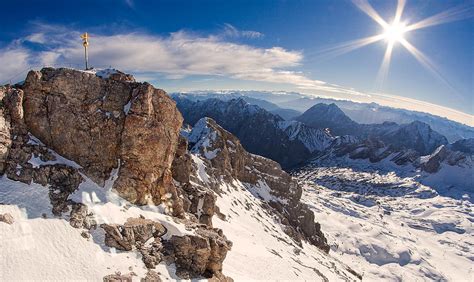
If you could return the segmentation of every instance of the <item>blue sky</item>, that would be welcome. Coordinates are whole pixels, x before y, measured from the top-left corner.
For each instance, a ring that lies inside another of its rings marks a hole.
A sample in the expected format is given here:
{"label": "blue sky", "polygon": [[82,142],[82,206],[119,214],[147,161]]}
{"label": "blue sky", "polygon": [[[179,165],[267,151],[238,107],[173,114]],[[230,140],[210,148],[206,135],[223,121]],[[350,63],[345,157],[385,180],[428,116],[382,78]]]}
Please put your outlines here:
{"label": "blue sky", "polygon": [[[407,32],[404,38],[424,54],[434,65],[438,75],[427,69],[399,43],[394,44],[389,72],[382,82],[377,75],[388,44],[386,39],[338,56],[334,48],[345,42],[382,33],[384,29],[351,1],[296,1],[111,1],[17,1],[2,3],[2,21],[0,32],[0,81],[21,80],[25,69],[47,65],[81,66],[82,60],[82,48],[79,33],[86,31],[90,33],[90,64],[97,67],[116,67],[132,73],[141,80],[146,80],[168,91],[208,89],[284,90],[360,101],[374,101],[383,104],[426,111],[456,119],[465,123],[474,123],[473,62],[473,1],[407,1],[401,20],[408,25],[447,10],[455,12],[445,17],[445,23]],[[392,22],[398,1],[369,1],[373,8],[388,22]]]}

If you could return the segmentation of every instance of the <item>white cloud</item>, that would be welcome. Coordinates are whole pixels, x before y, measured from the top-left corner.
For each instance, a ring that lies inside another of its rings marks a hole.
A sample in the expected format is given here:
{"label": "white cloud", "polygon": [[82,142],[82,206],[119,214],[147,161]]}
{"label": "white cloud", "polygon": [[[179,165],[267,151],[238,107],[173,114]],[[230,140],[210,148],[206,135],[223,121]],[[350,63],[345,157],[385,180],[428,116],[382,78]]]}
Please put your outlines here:
{"label": "white cloud", "polygon": [[[303,73],[295,70],[302,62],[304,53],[279,47],[263,48],[227,41],[221,36],[200,36],[182,31],[163,37],[140,33],[130,33],[107,35],[90,33],[89,59],[91,65],[97,68],[105,68],[109,66],[150,78],[159,74],[169,79],[181,79],[187,76],[198,75],[227,77],[242,80],[291,85],[294,89],[320,95],[330,95],[341,98],[363,101],[374,101],[386,105],[396,106],[398,102],[407,108],[439,114],[467,124],[473,124],[473,116],[442,107],[434,107],[423,102],[416,103],[401,97],[369,94],[345,87],[310,78]],[[24,38],[19,39],[0,51],[0,82],[15,82],[24,78],[28,69],[44,66],[65,66],[82,68],[84,52],[80,37],[81,32],[58,26],[35,23],[35,32]],[[42,51],[29,49],[22,44],[25,40],[44,46]],[[229,31],[241,34],[237,36],[246,36],[229,24]],[[430,110],[437,108],[437,113]]]}
{"label": "white cloud", "polygon": [[30,69],[32,65],[30,57],[30,53],[28,50],[21,47],[16,46],[14,47],[7,47],[0,50],[0,83],[16,83],[24,78],[24,73]]}

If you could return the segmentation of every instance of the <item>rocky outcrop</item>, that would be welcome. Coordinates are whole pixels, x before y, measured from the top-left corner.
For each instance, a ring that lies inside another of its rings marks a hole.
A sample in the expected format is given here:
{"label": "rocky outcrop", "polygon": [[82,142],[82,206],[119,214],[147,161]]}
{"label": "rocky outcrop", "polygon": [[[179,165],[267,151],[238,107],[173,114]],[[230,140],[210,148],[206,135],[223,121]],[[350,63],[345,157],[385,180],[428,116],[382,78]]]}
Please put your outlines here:
{"label": "rocky outcrop", "polygon": [[216,206],[215,207],[216,197],[213,192],[216,187],[210,188],[207,183],[201,183],[204,185],[198,185],[199,181],[196,176],[196,168],[193,164],[193,161],[191,155],[188,151],[188,143],[187,139],[181,136],[172,167],[172,173],[173,177],[177,183],[178,191],[183,202],[183,207],[186,212],[195,217],[197,222],[204,224],[208,226],[212,227],[212,218],[215,212]]}
{"label": "rocky outcrop", "polygon": [[18,139],[19,143],[26,132],[23,120],[23,109],[22,105],[23,97],[23,91],[7,85],[7,86],[0,86],[0,174],[4,173],[4,172],[7,167],[7,163],[11,148],[14,142],[14,139]]}
{"label": "rocky outcrop", "polygon": [[105,232],[105,244],[110,247],[113,247],[119,250],[130,251],[137,243],[142,244],[146,243],[151,237],[158,238],[166,233],[166,228],[158,222],[143,218],[129,218],[123,225],[115,224],[102,224],[101,227]]}
{"label": "rocky outcrop", "polygon": [[14,223],[14,219],[12,215],[8,213],[3,213],[5,214],[0,214],[0,222],[3,222],[7,224],[11,224],[10,225]]}
{"label": "rocky outcrop", "polygon": [[45,68],[40,71],[31,71],[26,78],[23,88],[25,98],[23,103],[25,112],[24,118],[29,131],[50,148],[81,165],[88,176],[101,185],[110,175],[114,168],[118,169],[118,178],[112,186],[122,197],[136,204],[159,204],[167,200],[171,212],[176,215],[182,214],[182,206],[174,188],[170,169],[178,140],[178,136],[182,118],[173,101],[161,90],[156,89],[147,83],[138,83],[129,75],[118,73],[103,78],[91,73],[68,69]]}
{"label": "rocky outcrop", "polygon": [[207,278],[213,278],[219,281],[230,281],[222,273],[222,265],[227,253],[232,248],[232,243],[226,239],[221,230],[208,228],[201,228],[196,231],[197,235],[173,236],[169,240],[165,242],[165,254],[170,257],[172,261],[176,264],[177,270],[176,274],[181,278],[188,279],[198,276],[203,276]]}
{"label": "rocky outcrop", "polygon": [[103,282],[132,282],[133,280],[133,275],[132,273],[126,274],[121,274],[120,272],[116,272],[118,273],[108,275],[104,277],[103,278]]}
{"label": "rocky outcrop", "polygon": [[432,154],[425,156],[421,157],[419,161],[419,165],[423,171],[430,173],[434,173],[438,172],[441,167],[442,163],[452,166],[464,166],[468,165],[473,166],[467,160],[469,155],[471,154],[460,151],[456,151],[452,150],[447,146],[441,146],[435,150]]}
{"label": "rocky outcrop", "polygon": [[235,180],[241,181],[249,186],[255,194],[272,207],[272,213],[278,216],[288,234],[299,243],[302,238],[327,251],[329,250],[326,239],[320,229],[320,225],[314,222],[314,215],[305,204],[300,203],[302,189],[298,184],[289,174],[282,170],[277,162],[247,152],[236,137],[221,127],[213,120],[209,118],[203,118],[197,122],[188,136],[190,151],[196,158],[205,163],[206,173],[212,176],[207,179],[194,179],[193,183],[201,182],[203,186],[210,187],[217,194],[221,193],[220,188],[221,182],[231,183]]}

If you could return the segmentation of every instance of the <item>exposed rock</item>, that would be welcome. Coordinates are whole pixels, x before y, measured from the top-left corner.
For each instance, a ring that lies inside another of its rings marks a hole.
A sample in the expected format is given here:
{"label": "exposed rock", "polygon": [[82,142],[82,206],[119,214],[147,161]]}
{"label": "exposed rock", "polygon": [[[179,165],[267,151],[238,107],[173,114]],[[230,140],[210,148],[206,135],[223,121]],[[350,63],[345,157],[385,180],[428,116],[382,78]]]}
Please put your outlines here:
{"label": "exposed rock", "polygon": [[103,280],[105,282],[132,282],[132,274],[125,274],[123,275],[119,272],[114,273],[116,274],[111,274],[104,277]]}
{"label": "exposed rock", "polygon": [[70,225],[74,227],[75,228],[84,228],[88,230],[92,228],[95,228],[97,224],[95,220],[92,215],[88,213],[88,209],[87,206],[81,203],[73,203],[72,206],[70,214]]}
{"label": "exposed rock", "polygon": [[26,133],[23,121],[23,109],[22,105],[23,97],[23,91],[7,85],[8,86],[0,86],[0,174],[3,174],[7,166],[7,161],[10,154],[10,150],[15,138],[21,139],[21,136],[15,137]]}
{"label": "exposed rock", "polygon": [[124,225],[114,224],[101,224],[101,228],[106,232],[105,237],[105,243],[107,246],[116,248],[116,249],[129,251],[133,249],[137,242],[143,244],[153,237],[158,238],[166,233],[166,228],[159,223],[152,220],[141,218],[128,218]]}
{"label": "exposed rock", "polygon": [[[300,202],[302,190],[298,183],[289,174],[282,170],[279,164],[269,159],[248,153],[242,146],[237,138],[221,127],[213,120],[209,118],[203,118],[197,122],[188,138],[192,153],[200,155],[207,164],[206,172],[213,176],[201,185],[211,187],[216,193],[221,193],[218,188],[222,181],[229,183],[236,179],[258,188],[255,193],[271,205],[274,214],[279,217],[281,222],[287,224],[285,228],[294,240],[298,242],[303,238],[324,250],[329,251],[326,239],[320,229],[320,225],[314,222],[314,215],[307,205]],[[195,178],[193,182],[199,182]]]}
{"label": "exposed rock", "polygon": [[160,204],[166,195],[171,195],[165,198],[171,207],[170,211],[177,215],[182,214],[182,208],[172,181],[170,169],[178,139],[182,118],[173,101],[161,90],[156,89],[147,83],[136,83],[131,76],[118,74],[103,78],[90,73],[69,69],[44,68],[40,71],[31,71],[26,78],[23,88],[25,95],[24,104],[26,125],[31,132],[50,148],[81,165],[88,176],[100,184],[109,178],[111,171],[119,166],[118,177],[113,187],[122,197],[136,204]]}
{"label": "exposed rock", "polygon": [[0,222],[3,222],[11,225],[12,224],[14,223],[14,219],[12,215],[8,213],[3,213],[5,214],[0,214]]}
{"label": "exposed rock", "polygon": [[212,227],[212,217],[214,214],[216,197],[214,193],[206,187],[202,186],[201,187],[196,185],[197,181],[193,178],[192,184],[190,181],[196,170],[193,164],[192,158],[187,149],[188,145],[187,139],[181,136],[172,167],[172,173],[175,180],[179,182],[178,185],[180,195],[183,201],[183,207],[185,211],[194,215],[199,223],[205,224]]}
{"label": "exposed rock", "polygon": [[155,238],[155,240],[148,246],[142,245],[138,247],[140,252],[142,256],[142,259],[145,265],[148,269],[155,268],[155,266],[161,262],[163,258],[162,255],[163,246],[160,238]]}
{"label": "exposed rock", "polygon": [[141,279],[141,282],[160,282],[162,281],[158,273],[152,270],[148,270],[148,271],[145,277]]}
{"label": "exposed rock", "polygon": [[226,256],[227,252],[231,249],[232,243],[226,239],[221,230],[217,229],[206,229],[202,228],[197,230],[197,235],[173,236],[169,240],[165,242],[165,254],[171,257],[177,268],[176,274],[183,279],[188,279],[199,276],[210,278],[214,276],[219,277],[224,277],[222,274],[222,264]]}

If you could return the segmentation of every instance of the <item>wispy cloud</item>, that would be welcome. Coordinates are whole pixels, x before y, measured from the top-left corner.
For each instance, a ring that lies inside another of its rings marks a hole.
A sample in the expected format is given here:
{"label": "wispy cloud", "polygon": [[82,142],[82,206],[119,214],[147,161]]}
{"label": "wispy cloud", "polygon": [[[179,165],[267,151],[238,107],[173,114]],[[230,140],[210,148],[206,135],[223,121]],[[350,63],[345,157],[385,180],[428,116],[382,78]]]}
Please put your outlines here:
{"label": "wispy cloud", "polygon": [[223,35],[227,37],[231,37],[240,38],[240,37],[253,39],[260,38],[264,36],[265,35],[257,31],[247,30],[240,30],[238,29],[234,26],[226,22],[223,26]]}

